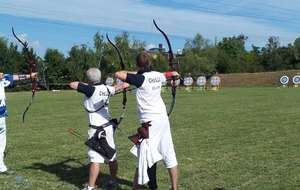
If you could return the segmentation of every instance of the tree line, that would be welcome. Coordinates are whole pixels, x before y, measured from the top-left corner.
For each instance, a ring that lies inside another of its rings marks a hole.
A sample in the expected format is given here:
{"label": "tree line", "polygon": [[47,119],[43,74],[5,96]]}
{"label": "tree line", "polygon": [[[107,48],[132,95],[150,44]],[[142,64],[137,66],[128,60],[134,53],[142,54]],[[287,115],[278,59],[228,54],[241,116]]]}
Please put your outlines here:
{"label": "tree line", "polygon": [[[289,44],[285,46],[280,45],[279,37],[270,36],[264,48],[253,45],[250,50],[245,48],[245,44],[247,40],[247,36],[241,35],[229,37],[224,37],[220,42],[213,42],[205,38],[197,33],[193,39],[187,40],[181,53],[179,54],[175,53],[175,63],[179,64],[179,71],[183,76],[188,74],[195,77],[200,75],[211,76],[216,73],[234,73],[276,71],[281,70],[300,69],[300,38],[296,39],[293,44]],[[65,55],[57,49],[47,49],[44,57],[38,57],[32,48],[29,50],[32,54],[37,64],[37,69],[39,73],[39,81],[43,88],[63,88],[66,83],[74,80],[85,81],[85,71],[91,67],[98,67],[102,72],[102,79],[104,80],[116,71],[121,69],[118,56],[114,48],[105,40],[104,35],[100,33],[96,33],[93,37],[93,47],[89,47],[85,44],[75,45],[69,50],[68,55]],[[6,73],[28,73],[30,65],[26,63],[26,53],[23,48],[20,52],[17,44],[10,42],[1,36],[0,41],[0,71]],[[126,31],[121,34],[116,36],[114,40],[122,55],[127,70],[135,70],[135,59],[138,53],[145,50],[147,42],[134,39],[130,40],[129,35]],[[164,71],[169,69],[167,62],[167,53],[163,48],[156,51],[151,51],[153,66],[153,70]],[[26,86],[18,85],[28,89],[30,85]]]}

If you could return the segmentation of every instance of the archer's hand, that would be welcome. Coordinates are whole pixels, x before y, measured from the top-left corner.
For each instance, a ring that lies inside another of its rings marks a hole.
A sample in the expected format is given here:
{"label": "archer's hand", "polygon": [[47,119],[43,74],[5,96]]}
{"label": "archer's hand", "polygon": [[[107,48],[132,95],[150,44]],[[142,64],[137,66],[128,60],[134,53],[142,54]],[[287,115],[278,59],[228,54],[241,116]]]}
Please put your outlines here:
{"label": "archer's hand", "polygon": [[129,87],[130,85],[128,83],[124,82],[122,84],[122,88],[125,89]]}
{"label": "archer's hand", "polygon": [[39,78],[38,77],[38,73],[36,72],[32,73],[31,72],[30,78],[35,79]]}
{"label": "archer's hand", "polygon": [[172,76],[176,78],[176,79],[180,78],[180,74],[176,71],[172,71]]}
{"label": "archer's hand", "polygon": [[113,86],[115,89],[115,91],[119,91],[125,89],[129,87],[129,84],[125,82],[124,82],[117,84]]}
{"label": "archer's hand", "polygon": [[119,71],[115,73],[115,77],[123,81],[125,81],[127,77],[127,72],[125,71]]}
{"label": "archer's hand", "polygon": [[0,80],[2,80],[4,76],[4,75],[5,74],[0,72]]}
{"label": "archer's hand", "polygon": [[75,90],[78,89],[79,82],[75,81],[77,82],[73,82],[69,83],[70,88],[75,89]]}

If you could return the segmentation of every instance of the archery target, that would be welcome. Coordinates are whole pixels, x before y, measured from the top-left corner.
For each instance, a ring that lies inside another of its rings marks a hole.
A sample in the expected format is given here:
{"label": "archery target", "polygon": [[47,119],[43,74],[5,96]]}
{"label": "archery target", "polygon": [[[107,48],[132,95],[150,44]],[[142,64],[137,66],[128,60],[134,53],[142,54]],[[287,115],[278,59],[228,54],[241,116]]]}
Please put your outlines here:
{"label": "archery target", "polygon": [[206,77],[204,76],[200,76],[197,78],[197,82],[196,82],[198,86],[205,86],[206,82]]}
{"label": "archery target", "polygon": [[221,81],[219,76],[214,76],[210,79],[212,80],[210,81],[212,86],[219,86]]}
{"label": "archery target", "polygon": [[106,85],[112,86],[114,82],[114,79],[110,77],[108,77],[105,82]]}
{"label": "archery target", "polygon": [[300,75],[295,75],[293,78],[293,82],[295,85],[299,85],[300,83]]}
{"label": "archery target", "polygon": [[191,77],[185,77],[184,80],[184,85],[187,86],[191,86],[193,83],[193,78]]}
{"label": "archery target", "polygon": [[283,76],[281,76],[280,79],[280,83],[283,85],[287,85],[289,82],[289,77],[285,75]]}

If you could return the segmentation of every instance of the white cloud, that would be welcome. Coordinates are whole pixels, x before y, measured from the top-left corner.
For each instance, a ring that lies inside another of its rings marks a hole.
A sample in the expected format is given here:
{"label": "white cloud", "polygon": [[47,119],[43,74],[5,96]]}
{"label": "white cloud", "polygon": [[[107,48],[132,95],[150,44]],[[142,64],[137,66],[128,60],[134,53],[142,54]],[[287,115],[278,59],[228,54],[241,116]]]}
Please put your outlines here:
{"label": "white cloud", "polygon": [[41,47],[40,42],[37,40],[29,42],[29,46],[33,48],[33,49],[37,49]]}
{"label": "white cloud", "polygon": [[[17,36],[20,40],[24,42],[27,41],[27,36],[29,36],[25,33],[21,33],[23,34],[17,34]],[[18,43],[17,39],[14,38],[14,41]]]}
{"label": "white cloud", "polygon": [[149,49],[157,47],[157,45],[150,43],[151,44],[147,44],[146,49],[149,50]]}
{"label": "white cloud", "polygon": [[[153,17],[156,19],[161,27],[170,34],[186,37],[193,37],[198,32],[207,37],[212,39],[216,36],[220,37],[240,34],[243,33],[253,39],[253,42],[263,44],[269,35],[279,36],[285,42],[289,42],[297,37],[300,32],[294,32],[280,26],[271,26],[259,19],[256,20],[252,18],[224,15],[184,9],[178,9],[166,7],[162,7],[151,5],[146,5],[140,0],[112,0],[108,1],[102,0],[89,0],[85,1],[79,0],[62,0],[58,1],[38,0],[2,0],[0,8],[0,13],[10,14],[10,15],[49,19],[85,24],[103,27],[111,27],[129,31],[150,32],[157,33],[151,21]],[[275,3],[275,0],[267,0],[267,3]],[[258,0],[251,0],[247,3],[258,2]]]}

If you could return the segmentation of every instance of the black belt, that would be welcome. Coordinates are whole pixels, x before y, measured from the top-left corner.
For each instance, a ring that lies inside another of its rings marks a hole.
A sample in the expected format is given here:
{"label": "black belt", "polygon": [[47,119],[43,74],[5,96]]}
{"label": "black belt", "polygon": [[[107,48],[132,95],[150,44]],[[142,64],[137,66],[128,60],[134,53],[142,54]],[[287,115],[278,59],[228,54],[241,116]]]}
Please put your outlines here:
{"label": "black belt", "polygon": [[111,119],[110,121],[100,126],[91,125],[91,124],[88,126],[94,129],[103,129],[111,125],[115,128],[118,124],[116,119]]}

